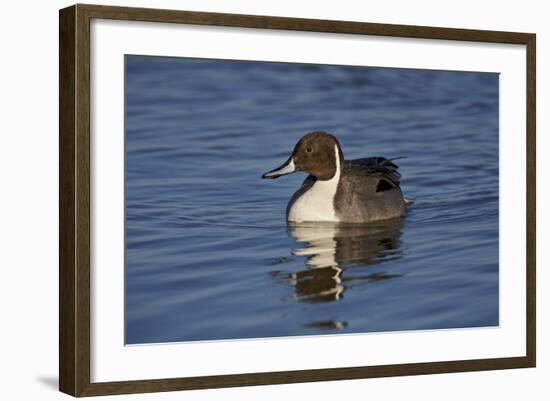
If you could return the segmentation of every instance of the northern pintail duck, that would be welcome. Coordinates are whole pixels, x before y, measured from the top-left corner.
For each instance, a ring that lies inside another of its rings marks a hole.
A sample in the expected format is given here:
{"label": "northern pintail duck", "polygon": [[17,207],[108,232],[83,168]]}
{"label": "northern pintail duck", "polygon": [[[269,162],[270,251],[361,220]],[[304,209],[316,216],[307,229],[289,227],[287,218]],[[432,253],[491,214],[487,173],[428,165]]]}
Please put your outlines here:
{"label": "northern pintail duck", "polygon": [[400,176],[397,165],[390,158],[374,157],[351,160],[345,160],[341,147],[336,137],[324,132],[312,132],[302,137],[296,145],[289,159],[277,168],[266,173],[261,177],[271,179],[299,171],[306,171],[309,175],[289,201],[286,212],[288,222],[323,222],[364,223],[404,216],[406,203],[400,188]]}

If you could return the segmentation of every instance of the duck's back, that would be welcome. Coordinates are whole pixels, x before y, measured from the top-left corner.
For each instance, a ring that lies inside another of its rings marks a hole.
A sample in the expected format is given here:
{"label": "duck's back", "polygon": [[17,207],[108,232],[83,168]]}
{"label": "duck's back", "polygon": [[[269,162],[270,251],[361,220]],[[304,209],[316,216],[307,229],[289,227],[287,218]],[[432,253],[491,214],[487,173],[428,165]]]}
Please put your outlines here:
{"label": "duck's back", "polygon": [[361,223],[387,219],[398,217],[403,215],[405,211],[405,203],[399,183],[400,177],[397,166],[389,159],[381,157],[373,157],[360,159],[344,161],[340,179],[334,200],[335,211],[340,222]]}

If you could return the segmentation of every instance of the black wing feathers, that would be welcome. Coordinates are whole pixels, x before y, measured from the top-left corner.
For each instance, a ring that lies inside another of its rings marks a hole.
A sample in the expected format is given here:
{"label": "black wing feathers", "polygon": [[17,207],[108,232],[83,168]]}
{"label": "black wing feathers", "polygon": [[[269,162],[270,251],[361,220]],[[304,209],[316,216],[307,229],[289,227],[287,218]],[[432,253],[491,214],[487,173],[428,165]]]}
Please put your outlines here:
{"label": "black wing feathers", "polygon": [[398,166],[393,161],[404,158],[405,157],[400,157],[389,159],[382,157],[372,157],[368,158],[364,158],[347,161],[345,161],[345,166],[351,167],[351,171],[370,176],[382,178],[379,184],[381,191],[388,190],[388,185],[395,187],[399,187],[401,175],[398,171]]}

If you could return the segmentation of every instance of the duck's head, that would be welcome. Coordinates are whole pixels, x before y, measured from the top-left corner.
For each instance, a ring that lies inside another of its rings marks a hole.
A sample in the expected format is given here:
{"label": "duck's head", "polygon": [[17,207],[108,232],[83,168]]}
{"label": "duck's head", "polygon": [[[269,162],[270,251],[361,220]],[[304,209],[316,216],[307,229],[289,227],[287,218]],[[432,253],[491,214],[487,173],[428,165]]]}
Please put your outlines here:
{"label": "duck's head", "polygon": [[335,136],[325,132],[317,131],[308,134],[304,136],[297,142],[291,155],[281,166],[262,175],[264,179],[273,179],[288,174],[299,171],[306,172],[323,181],[333,178],[344,159],[340,144]]}

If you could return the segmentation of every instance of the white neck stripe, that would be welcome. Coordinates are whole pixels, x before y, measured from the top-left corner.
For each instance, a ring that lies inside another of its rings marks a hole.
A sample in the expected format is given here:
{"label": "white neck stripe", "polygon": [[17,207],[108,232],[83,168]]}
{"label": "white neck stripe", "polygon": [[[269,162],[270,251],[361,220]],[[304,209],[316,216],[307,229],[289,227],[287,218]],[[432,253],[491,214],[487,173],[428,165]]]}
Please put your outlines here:
{"label": "white neck stripe", "polygon": [[341,173],[340,158],[337,144],[335,146],[336,172],[332,178],[326,181],[318,180],[314,183],[312,187],[299,197],[292,206],[289,212],[288,220],[295,222],[318,221],[336,222],[339,221],[336,215],[334,204],[334,199],[337,189]]}

